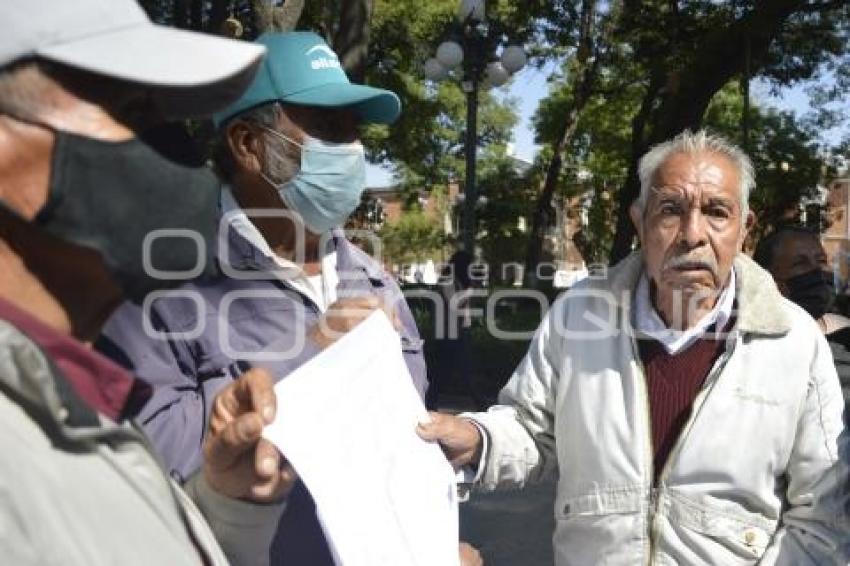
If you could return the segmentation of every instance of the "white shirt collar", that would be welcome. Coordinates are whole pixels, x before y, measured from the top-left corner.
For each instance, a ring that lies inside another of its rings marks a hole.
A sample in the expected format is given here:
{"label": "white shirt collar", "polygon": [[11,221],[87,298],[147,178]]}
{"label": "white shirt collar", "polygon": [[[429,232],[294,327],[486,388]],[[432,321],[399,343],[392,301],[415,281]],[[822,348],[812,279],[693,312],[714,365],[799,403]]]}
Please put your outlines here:
{"label": "white shirt collar", "polygon": [[651,304],[649,280],[644,271],[641,276],[635,294],[635,328],[641,334],[659,341],[668,353],[672,355],[679,353],[699,339],[710,326],[714,325],[718,331],[724,328],[732,316],[735,297],[735,272],[732,268],[728,283],[722,292],[713,309],[708,313],[693,327],[684,331],[680,331],[668,328]]}
{"label": "white shirt collar", "polygon": [[230,226],[241,236],[267,258],[273,262],[277,268],[274,272],[275,277],[296,291],[308,297],[323,313],[336,299],[336,287],[339,282],[339,278],[336,270],[337,264],[336,250],[322,256],[320,277],[309,277],[298,264],[281,257],[274,253],[262,234],[238,204],[230,189],[226,187],[221,192],[221,208]]}

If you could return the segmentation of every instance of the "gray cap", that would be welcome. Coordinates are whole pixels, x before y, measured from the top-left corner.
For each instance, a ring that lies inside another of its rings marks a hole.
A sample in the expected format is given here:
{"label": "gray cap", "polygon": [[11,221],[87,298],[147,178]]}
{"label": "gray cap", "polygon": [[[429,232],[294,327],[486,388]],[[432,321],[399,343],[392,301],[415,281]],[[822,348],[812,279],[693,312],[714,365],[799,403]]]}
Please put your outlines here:
{"label": "gray cap", "polygon": [[0,0],[5,29],[0,36],[0,69],[21,59],[33,58],[57,62],[96,74],[138,84],[149,91],[162,114],[171,118],[209,115],[236,100],[252,79],[265,50],[261,45],[154,25],[135,0]]}

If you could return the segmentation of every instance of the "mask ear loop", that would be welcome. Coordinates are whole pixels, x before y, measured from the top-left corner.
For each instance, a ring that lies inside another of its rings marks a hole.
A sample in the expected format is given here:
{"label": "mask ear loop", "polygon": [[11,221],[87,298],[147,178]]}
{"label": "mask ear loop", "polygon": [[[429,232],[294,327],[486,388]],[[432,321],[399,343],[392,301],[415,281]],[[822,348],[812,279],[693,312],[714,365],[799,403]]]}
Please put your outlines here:
{"label": "mask ear loop", "polygon": [[[271,135],[275,138],[294,145],[303,151],[303,145],[293,140],[287,136],[263,124],[256,124],[260,129]],[[280,191],[280,187],[285,183],[278,183],[272,180],[266,171],[260,170],[261,177],[276,191]],[[275,116],[275,120],[279,119],[279,115],[283,113],[283,109],[279,101],[275,101],[273,104]],[[277,154],[274,158],[281,159]]]}
{"label": "mask ear loop", "polygon": [[277,138],[296,146],[304,150],[304,145],[295,141],[287,136],[275,130],[264,125],[260,125],[260,128]]}

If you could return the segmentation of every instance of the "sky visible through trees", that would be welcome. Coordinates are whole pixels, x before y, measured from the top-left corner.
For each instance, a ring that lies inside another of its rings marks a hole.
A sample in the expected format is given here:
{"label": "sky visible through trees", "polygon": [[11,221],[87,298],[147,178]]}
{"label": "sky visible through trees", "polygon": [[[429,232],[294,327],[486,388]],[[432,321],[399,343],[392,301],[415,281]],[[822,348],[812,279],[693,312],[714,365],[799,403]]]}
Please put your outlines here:
{"label": "sky visible through trees", "polygon": [[[519,72],[508,85],[496,91],[498,96],[515,98],[519,101],[518,106],[519,121],[513,131],[513,148],[516,156],[529,162],[533,161],[541,146],[534,142],[535,134],[531,120],[541,100],[547,95],[548,89],[547,79],[558,67],[558,63],[550,62],[541,69],[527,67]],[[812,111],[806,91],[806,87],[825,81],[817,81],[782,89],[776,94],[771,94],[769,85],[758,79],[754,79],[751,94],[756,103],[765,107],[772,107],[779,110],[790,111],[800,116],[804,115]],[[370,165],[367,180],[370,187],[391,186],[393,182],[392,174],[378,166]],[[821,141],[829,145],[837,145],[847,133],[845,126],[837,127],[819,131]],[[850,116],[850,96],[843,103],[836,105]]]}

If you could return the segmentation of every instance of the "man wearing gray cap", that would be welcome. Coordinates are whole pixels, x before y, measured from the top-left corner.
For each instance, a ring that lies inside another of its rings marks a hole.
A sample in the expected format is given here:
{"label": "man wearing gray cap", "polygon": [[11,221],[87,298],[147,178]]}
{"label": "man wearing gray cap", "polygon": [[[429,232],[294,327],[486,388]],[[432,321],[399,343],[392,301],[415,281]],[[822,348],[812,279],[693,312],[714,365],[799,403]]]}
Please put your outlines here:
{"label": "man wearing gray cap", "polygon": [[156,27],[132,0],[31,0],[25,4],[3,0],[4,31],[0,38],[0,451],[0,546],[5,564],[129,565],[261,564],[284,506],[279,500],[292,484],[294,474],[271,445],[260,440],[262,425],[274,418],[275,398],[267,372],[252,371],[220,390],[205,439],[202,472],[190,478],[182,489],[162,472],[143,435],[127,420],[149,393],[149,387],[85,345],[124,296],[138,298],[171,282],[160,275],[205,269],[203,242],[214,230],[219,185],[211,173],[168,160],[135,137],[137,129],[154,117],[175,118],[207,114],[232,102],[250,81],[263,54],[262,47]]}
{"label": "man wearing gray cap", "polygon": [[[219,260],[223,275],[199,279],[180,288],[174,294],[149,301],[147,309],[128,303],[108,322],[99,346],[116,360],[122,360],[154,385],[154,394],[143,410],[140,418],[167,466],[176,474],[188,478],[202,462],[200,448],[214,395],[250,366],[267,367],[278,380],[309,360],[319,348],[310,330],[321,320],[339,322],[381,302],[390,305],[397,319],[400,343],[414,387],[423,398],[427,384],[421,341],[412,316],[396,283],[376,261],[349,242],[340,228],[359,203],[365,184],[365,151],[358,138],[358,123],[392,123],[400,113],[400,103],[395,93],[349,82],[335,53],[314,32],[268,33],[256,40],[268,53],[252,84],[239,99],[215,116],[221,138],[216,164],[230,187],[222,193]],[[273,548],[273,564],[333,564],[332,558],[317,521],[312,499],[299,481],[292,493]]]}

